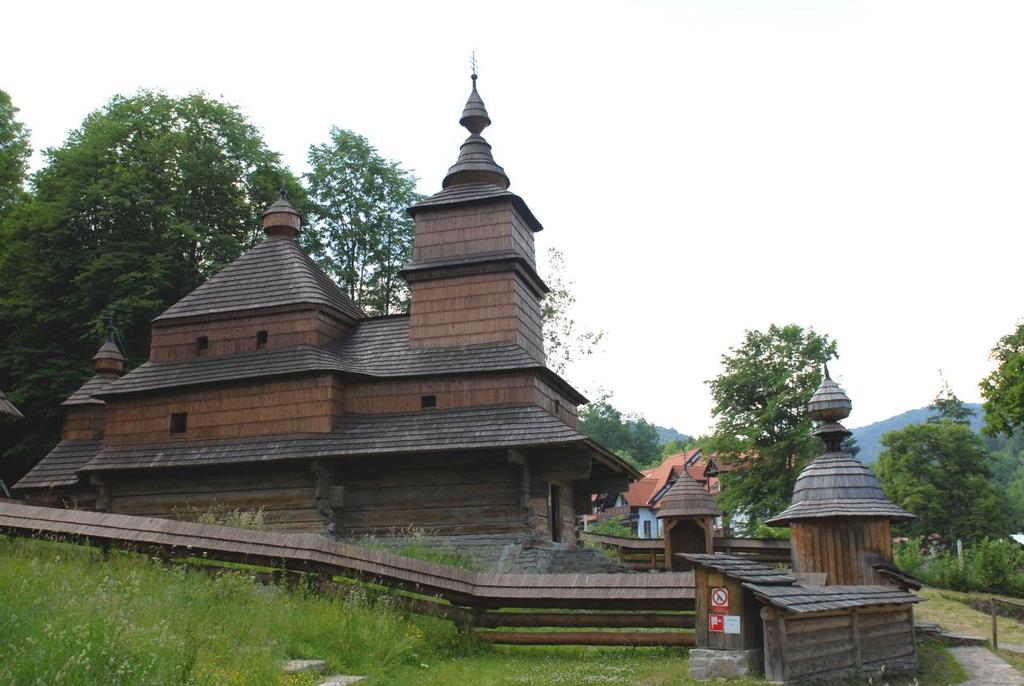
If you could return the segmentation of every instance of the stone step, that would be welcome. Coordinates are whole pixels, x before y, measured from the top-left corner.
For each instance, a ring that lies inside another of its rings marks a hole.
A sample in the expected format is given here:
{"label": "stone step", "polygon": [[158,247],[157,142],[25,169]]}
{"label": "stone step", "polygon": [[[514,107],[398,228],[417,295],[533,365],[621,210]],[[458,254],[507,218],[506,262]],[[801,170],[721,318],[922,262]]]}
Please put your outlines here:
{"label": "stone step", "polygon": [[317,686],[348,686],[366,681],[368,677],[363,676],[345,675],[334,675],[326,677],[325,681]]}
{"label": "stone step", "polygon": [[311,660],[296,659],[283,661],[282,668],[285,674],[294,674],[314,672],[317,673],[323,673],[327,671],[327,665],[326,661],[320,660]]}

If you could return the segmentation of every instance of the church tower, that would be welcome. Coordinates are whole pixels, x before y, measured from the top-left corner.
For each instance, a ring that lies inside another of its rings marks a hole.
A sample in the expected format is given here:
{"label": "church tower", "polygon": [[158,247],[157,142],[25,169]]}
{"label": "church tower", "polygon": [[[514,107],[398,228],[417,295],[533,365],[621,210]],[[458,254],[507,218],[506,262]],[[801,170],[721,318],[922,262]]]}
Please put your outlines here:
{"label": "church tower", "polygon": [[470,134],[461,147],[459,157],[443,179],[443,190],[410,208],[416,227],[412,261],[403,272],[411,291],[410,345],[414,348],[440,348],[491,344],[512,344],[520,346],[539,362],[544,362],[540,301],[548,289],[536,272],[534,234],[543,228],[521,198],[507,190],[510,180],[491,155],[491,147],[481,134],[491,121],[476,87],[477,74],[472,74],[472,89],[460,121]]}

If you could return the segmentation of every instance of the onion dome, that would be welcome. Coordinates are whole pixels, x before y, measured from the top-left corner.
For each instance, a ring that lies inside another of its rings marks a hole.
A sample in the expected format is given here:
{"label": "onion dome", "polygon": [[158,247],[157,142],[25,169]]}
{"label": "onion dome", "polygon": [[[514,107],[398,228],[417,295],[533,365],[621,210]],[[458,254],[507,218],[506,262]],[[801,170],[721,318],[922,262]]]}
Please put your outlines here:
{"label": "onion dome", "polygon": [[460,120],[460,124],[470,131],[470,135],[462,145],[456,162],[448,171],[441,186],[446,189],[455,186],[483,183],[495,185],[501,189],[507,189],[510,183],[504,169],[495,162],[491,153],[491,146],[480,134],[491,122],[483,102],[478,93],[476,86],[477,75],[473,73],[472,78],[472,90]]}
{"label": "onion dome", "polygon": [[299,214],[289,202],[287,190],[282,187],[279,198],[262,214],[262,225],[265,232],[269,237],[280,237],[293,238],[298,232],[301,226],[301,218]]}
{"label": "onion dome", "polygon": [[809,415],[815,420],[821,422],[838,422],[848,417],[852,409],[852,402],[841,387],[831,379],[826,363],[824,367],[824,377],[821,384],[808,403]]}
{"label": "onion dome", "polygon": [[657,518],[694,517],[717,516],[722,514],[716,505],[713,497],[695,480],[688,473],[685,468],[680,470],[674,483],[660,500],[659,508],[656,514]]}
{"label": "onion dome", "polygon": [[875,475],[868,467],[847,452],[829,452],[817,458],[807,465],[797,478],[790,506],[781,513],[765,523],[774,526],[785,525],[794,520],[811,519],[829,517],[862,517],[884,519],[895,521],[907,521],[915,517],[886,499]]}
{"label": "onion dome", "polygon": [[775,526],[785,525],[794,520],[834,517],[862,517],[906,521],[915,517],[886,499],[877,479],[871,470],[849,453],[841,450],[842,441],[851,434],[838,420],[846,418],[852,409],[852,403],[843,390],[831,379],[826,365],[823,381],[809,403],[809,411],[812,417],[820,423],[814,434],[825,442],[827,452],[809,463],[797,478],[790,507],[765,523]]}
{"label": "onion dome", "polygon": [[112,324],[109,324],[107,339],[98,350],[92,359],[94,371],[98,374],[120,374],[123,370],[125,359],[119,348],[114,341]]}

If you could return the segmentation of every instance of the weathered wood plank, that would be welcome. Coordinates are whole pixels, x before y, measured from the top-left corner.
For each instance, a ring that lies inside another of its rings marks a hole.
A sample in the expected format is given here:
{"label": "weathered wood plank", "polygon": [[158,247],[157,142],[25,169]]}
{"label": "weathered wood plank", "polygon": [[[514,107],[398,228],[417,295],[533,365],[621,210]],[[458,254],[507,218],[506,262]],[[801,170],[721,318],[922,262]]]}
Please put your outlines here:
{"label": "weathered wood plank", "polygon": [[694,637],[693,633],[655,632],[516,632],[483,631],[473,630],[473,636],[482,641],[499,644],[516,645],[590,645],[613,646],[685,646],[694,645]]}

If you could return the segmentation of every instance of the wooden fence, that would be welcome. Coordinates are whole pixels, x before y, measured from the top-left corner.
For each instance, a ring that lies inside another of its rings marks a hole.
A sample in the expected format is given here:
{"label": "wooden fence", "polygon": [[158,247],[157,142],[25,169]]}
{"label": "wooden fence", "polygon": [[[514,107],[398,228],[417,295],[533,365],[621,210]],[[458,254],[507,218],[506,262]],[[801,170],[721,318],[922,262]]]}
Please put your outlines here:
{"label": "wooden fence", "polygon": [[[636,570],[664,569],[664,539],[639,539],[584,533],[584,540],[591,543],[598,544],[615,551],[620,561]],[[717,537],[713,539],[713,552],[748,557],[753,560],[769,563],[790,564],[790,541],[782,539],[755,539],[724,537]]]}
{"label": "wooden fence", "polygon": [[525,645],[582,644],[593,645],[692,645],[694,641],[694,582],[692,573],[636,574],[499,574],[475,572],[403,557],[382,551],[336,542],[319,535],[260,532],[163,519],[40,507],[0,501],[0,532],[15,536],[47,538],[109,549],[113,547],[141,552],[166,560],[202,566],[215,572],[212,563],[236,563],[254,567],[253,576],[298,575],[324,589],[335,586],[334,577],[346,577],[382,585],[395,591],[394,602],[408,610],[453,620],[486,642]]}

